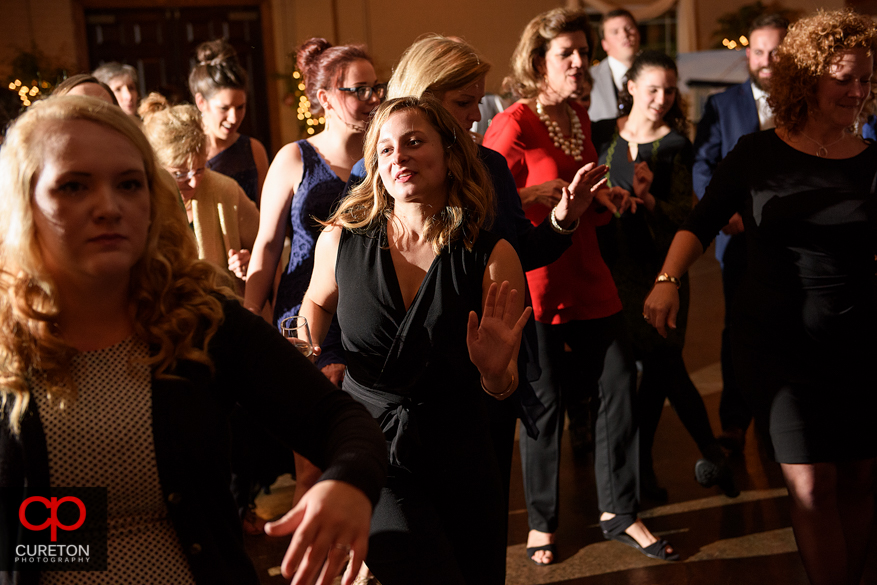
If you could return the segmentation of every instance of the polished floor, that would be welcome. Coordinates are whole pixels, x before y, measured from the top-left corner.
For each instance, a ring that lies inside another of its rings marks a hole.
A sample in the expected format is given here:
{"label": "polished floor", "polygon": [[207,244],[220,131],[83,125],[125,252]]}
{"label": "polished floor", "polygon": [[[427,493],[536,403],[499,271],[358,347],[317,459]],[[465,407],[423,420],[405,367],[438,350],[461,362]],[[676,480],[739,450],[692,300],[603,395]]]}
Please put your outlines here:
{"label": "polished floor", "polygon": [[[808,581],[797,553],[789,516],[788,499],[777,465],[768,460],[751,428],[748,435],[744,454],[732,460],[741,496],[730,500],[717,489],[704,489],[695,482],[693,469],[699,453],[670,406],[666,407],[656,439],[654,458],[659,481],[669,491],[669,502],[655,507],[644,501],[642,516],[652,531],[673,543],[683,560],[674,564],[650,559],[619,543],[604,541],[598,523],[592,459],[575,460],[565,437],[561,476],[562,513],[557,539],[560,559],[549,567],[536,566],[525,557],[527,525],[518,453],[516,449],[511,494],[506,585],[749,585],[806,585]],[[691,270],[692,302],[685,358],[691,376],[704,398],[714,426],[718,432],[718,407],[721,379],[718,363],[720,330],[723,316],[721,281],[718,265],[709,252]],[[265,584],[283,583],[278,567],[286,542],[260,536],[247,538],[246,544]],[[259,496],[257,512],[267,519],[287,510],[294,485],[288,480],[279,482],[268,496]],[[863,584],[877,584],[877,543],[872,542],[870,561]]]}

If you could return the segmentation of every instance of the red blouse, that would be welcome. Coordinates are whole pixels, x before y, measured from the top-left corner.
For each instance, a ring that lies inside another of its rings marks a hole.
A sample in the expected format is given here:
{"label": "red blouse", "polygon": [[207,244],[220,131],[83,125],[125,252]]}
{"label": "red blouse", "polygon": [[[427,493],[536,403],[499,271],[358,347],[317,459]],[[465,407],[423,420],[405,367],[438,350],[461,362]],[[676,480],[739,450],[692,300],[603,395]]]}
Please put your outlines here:
{"label": "red blouse", "polygon": [[[530,271],[527,275],[536,320],[549,324],[559,324],[574,320],[586,320],[606,317],[620,311],[622,307],[612,276],[600,254],[595,228],[608,222],[610,217],[607,211],[597,213],[595,202],[582,217],[580,226],[573,235],[573,244],[558,260],[548,266]],[[590,123],[585,109],[574,103],[570,104],[578,115],[586,138],[581,162],[576,161],[554,145],[545,126],[534,112],[525,104],[518,102],[493,118],[484,139],[484,146],[496,150],[505,157],[519,189],[536,185],[558,178],[571,182],[581,165],[598,161],[598,155],[590,139]],[[550,208],[536,202],[524,212],[534,225],[539,225],[550,212]]]}

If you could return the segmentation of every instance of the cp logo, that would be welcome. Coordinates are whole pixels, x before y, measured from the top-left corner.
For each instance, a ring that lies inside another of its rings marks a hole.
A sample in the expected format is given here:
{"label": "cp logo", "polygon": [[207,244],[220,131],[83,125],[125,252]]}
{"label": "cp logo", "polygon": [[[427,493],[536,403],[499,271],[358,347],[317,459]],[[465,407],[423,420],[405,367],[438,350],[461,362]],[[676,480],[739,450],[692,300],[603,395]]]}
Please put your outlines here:
{"label": "cp logo", "polygon": [[[86,511],[84,503],[78,498],[70,496],[64,497],[59,499],[55,497],[49,499],[39,496],[34,496],[26,499],[22,502],[19,511],[19,517],[23,526],[32,531],[40,531],[50,527],[51,531],[51,542],[56,542],[57,538],[57,528],[67,531],[72,531],[82,526],[86,517]],[[79,510],[79,519],[74,525],[63,525],[57,518],[57,511],[61,504],[68,501],[76,504]],[[25,512],[27,507],[33,502],[38,502],[43,504],[50,513],[50,517],[43,523],[39,525],[32,525],[26,518]]]}

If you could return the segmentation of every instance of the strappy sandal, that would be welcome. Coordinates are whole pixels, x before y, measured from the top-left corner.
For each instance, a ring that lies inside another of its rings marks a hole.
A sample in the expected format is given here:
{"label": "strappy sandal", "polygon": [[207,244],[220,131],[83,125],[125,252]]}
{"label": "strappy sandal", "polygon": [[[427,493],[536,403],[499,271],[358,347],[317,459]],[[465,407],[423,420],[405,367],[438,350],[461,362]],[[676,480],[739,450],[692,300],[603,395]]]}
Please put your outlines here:
{"label": "strappy sandal", "polygon": [[[556,545],[553,543],[535,547],[529,547],[526,549],[526,553],[529,559],[535,564],[539,566],[546,566],[555,563],[557,559]],[[533,558],[535,553],[540,551],[547,551],[553,556],[550,562],[538,562]]]}
{"label": "strappy sandal", "polygon": [[636,516],[629,514],[618,514],[610,519],[600,521],[601,528],[604,536],[607,540],[613,540],[629,546],[636,549],[640,552],[648,557],[660,560],[669,561],[677,561],[681,559],[679,553],[668,553],[667,548],[672,545],[664,539],[660,539],[656,542],[650,545],[643,547],[632,537],[625,532],[626,529],[636,522]]}

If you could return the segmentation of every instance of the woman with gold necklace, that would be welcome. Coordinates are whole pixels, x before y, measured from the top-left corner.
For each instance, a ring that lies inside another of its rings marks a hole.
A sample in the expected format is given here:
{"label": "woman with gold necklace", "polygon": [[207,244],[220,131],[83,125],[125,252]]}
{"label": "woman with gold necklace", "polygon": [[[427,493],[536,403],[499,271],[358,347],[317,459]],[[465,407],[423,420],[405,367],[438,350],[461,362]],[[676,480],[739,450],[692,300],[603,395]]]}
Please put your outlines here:
{"label": "woman with gold necklace", "polygon": [[[635,209],[636,200],[620,189],[602,189],[577,227],[571,247],[555,263],[527,273],[539,339],[539,361],[543,372],[533,386],[547,412],[536,422],[541,434],[536,441],[522,434],[521,447],[524,481],[529,518],[528,555],[536,564],[546,565],[558,560],[554,537],[558,524],[558,483],[560,440],[563,426],[561,387],[565,343],[570,347],[581,369],[576,386],[565,386],[562,392],[592,392],[600,401],[595,434],[595,471],[602,528],[607,539],[619,540],[652,557],[667,560],[679,559],[669,544],[651,534],[637,516],[637,449],[633,408],[636,374],[628,342],[624,338],[622,307],[612,277],[600,255],[595,227],[606,223],[613,214]],[[571,99],[579,88],[591,54],[591,30],[586,13],[558,8],[536,17],[526,27],[513,57],[513,71],[506,82],[521,99],[493,120],[483,143],[504,155],[515,178],[527,217],[536,224],[551,214],[563,190],[583,165],[597,160],[586,111]]]}

